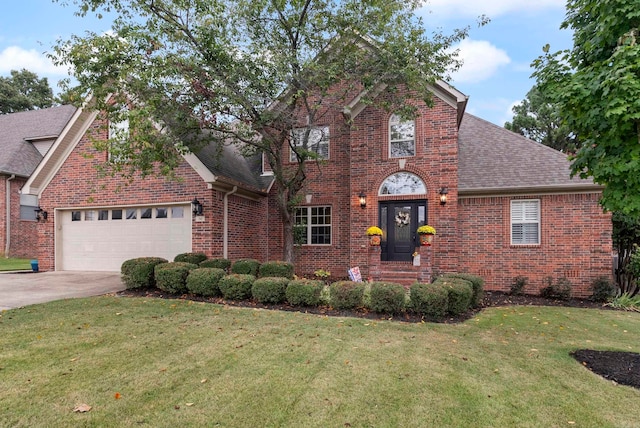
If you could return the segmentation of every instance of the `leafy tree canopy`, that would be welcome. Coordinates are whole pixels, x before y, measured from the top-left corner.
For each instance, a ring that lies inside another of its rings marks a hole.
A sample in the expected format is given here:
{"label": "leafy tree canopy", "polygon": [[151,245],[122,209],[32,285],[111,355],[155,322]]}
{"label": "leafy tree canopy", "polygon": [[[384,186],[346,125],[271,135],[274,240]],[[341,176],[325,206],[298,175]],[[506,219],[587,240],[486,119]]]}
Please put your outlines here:
{"label": "leafy tree canopy", "polygon": [[51,87],[49,86],[47,78],[38,78],[37,74],[22,68],[20,71],[12,70],[9,77],[0,77],[0,113],[12,113],[22,111],[51,107],[54,103],[53,93]]}
{"label": "leafy tree canopy", "polygon": [[528,138],[555,149],[567,153],[573,153],[576,148],[576,142],[574,134],[562,123],[557,107],[545,94],[541,92],[537,85],[534,85],[528,93],[522,103],[513,107],[514,116],[512,122],[506,122],[504,126],[507,129],[520,134]]}
{"label": "leafy tree canopy", "polygon": [[640,218],[640,44],[640,9],[636,0],[568,0],[567,5],[567,14],[561,28],[574,30],[573,49],[550,53],[548,44],[544,49],[544,54],[533,63],[536,69],[534,74],[542,91],[557,105],[564,124],[574,132],[581,145],[572,163],[572,172],[584,178],[591,176],[596,183],[606,185],[601,202],[605,209]]}
{"label": "leafy tree canopy", "polygon": [[[356,91],[367,91],[362,101],[398,111],[407,116],[414,114],[413,104],[406,102],[404,87],[427,102],[431,101],[430,84],[458,67],[459,63],[449,48],[468,34],[466,28],[449,35],[438,33],[428,34],[423,23],[414,13],[421,2],[414,0],[75,0],[79,15],[109,11],[117,15],[111,34],[90,33],[59,42],[55,50],[54,63],[72,65],[79,86],[77,93],[92,92],[95,108],[105,111],[113,121],[127,115],[130,129],[128,151],[115,159],[128,159],[128,164],[115,166],[121,170],[149,172],[158,161],[169,171],[177,162],[176,149],[193,151],[210,140],[241,145],[246,153],[263,152],[276,179],[279,207],[285,223],[285,260],[291,260],[293,244],[292,215],[309,168],[316,164],[304,161],[318,159],[310,138],[313,126],[328,123],[326,104],[345,106]],[[295,153],[296,166],[289,165],[289,149]],[[293,139],[292,128],[306,128]],[[115,97],[106,102],[108,94],[126,95],[126,99]],[[135,105],[135,109],[122,109],[123,104]],[[385,89],[385,97],[377,97],[381,88]]]}

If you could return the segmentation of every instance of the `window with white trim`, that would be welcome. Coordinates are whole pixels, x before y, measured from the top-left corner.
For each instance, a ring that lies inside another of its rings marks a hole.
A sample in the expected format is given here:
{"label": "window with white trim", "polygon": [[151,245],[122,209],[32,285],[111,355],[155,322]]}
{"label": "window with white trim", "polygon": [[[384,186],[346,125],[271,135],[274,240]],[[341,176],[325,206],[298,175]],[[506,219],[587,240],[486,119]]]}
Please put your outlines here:
{"label": "window with white trim", "polygon": [[125,117],[120,120],[114,120],[109,122],[109,126],[108,128],[109,132],[108,136],[109,140],[109,160],[116,163],[123,162],[128,159],[126,153],[129,135],[129,121],[126,117],[128,110],[124,107],[119,114],[120,115]]}
{"label": "window with white trim", "polygon": [[540,200],[513,200],[511,203],[511,245],[540,245]]}
{"label": "window with white trim", "polygon": [[389,157],[394,158],[408,157],[415,156],[415,122],[412,120],[404,121],[399,115],[393,114],[389,120]]}
{"label": "window with white trim", "polygon": [[[295,147],[315,153],[318,159],[329,159],[329,126],[319,126],[321,127],[299,128],[292,129],[292,143]],[[290,150],[290,162],[297,162],[297,156],[294,150]]]}
{"label": "window with white trim", "polygon": [[296,209],[294,220],[294,226],[297,238],[299,244],[306,245],[331,245],[331,207],[327,206],[316,206],[314,207],[300,207]]}

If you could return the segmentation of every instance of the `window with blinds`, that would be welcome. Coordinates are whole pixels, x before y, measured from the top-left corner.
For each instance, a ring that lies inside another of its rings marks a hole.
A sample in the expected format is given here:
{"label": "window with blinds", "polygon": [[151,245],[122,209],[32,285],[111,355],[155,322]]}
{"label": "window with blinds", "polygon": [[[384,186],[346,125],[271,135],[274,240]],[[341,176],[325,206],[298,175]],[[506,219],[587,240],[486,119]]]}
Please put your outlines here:
{"label": "window with blinds", "polygon": [[515,200],[511,202],[511,245],[540,245],[540,200]]}

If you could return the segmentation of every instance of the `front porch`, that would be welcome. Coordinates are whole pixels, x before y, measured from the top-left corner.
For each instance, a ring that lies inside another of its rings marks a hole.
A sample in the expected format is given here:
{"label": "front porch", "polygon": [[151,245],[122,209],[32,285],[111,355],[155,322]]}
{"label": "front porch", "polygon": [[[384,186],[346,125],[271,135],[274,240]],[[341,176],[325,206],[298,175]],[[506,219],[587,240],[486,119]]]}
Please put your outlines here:
{"label": "front porch", "polygon": [[381,247],[377,246],[369,246],[368,252],[369,258],[369,278],[375,281],[383,281],[399,283],[406,287],[408,287],[416,282],[429,283],[432,281],[432,251],[430,246],[421,246],[416,248],[413,258],[414,261],[381,261]]}

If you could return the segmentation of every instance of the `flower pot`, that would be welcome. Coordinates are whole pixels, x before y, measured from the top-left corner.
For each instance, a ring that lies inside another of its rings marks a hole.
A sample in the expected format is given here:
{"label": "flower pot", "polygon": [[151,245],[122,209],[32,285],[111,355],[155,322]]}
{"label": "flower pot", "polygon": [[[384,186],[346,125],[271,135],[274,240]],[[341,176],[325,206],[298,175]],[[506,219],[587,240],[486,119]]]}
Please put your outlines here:
{"label": "flower pot", "polygon": [[434,235],[430,234],[421,234],[419,235],[420,239],[420,244],[423,246],[430,246],[433,240]]}
{"label": "flower pot", "polygon": [[370,236],[370,245],[373,246],[380,246],[381,241],[381,237],[377,235],[372,235],[374,236]]}

